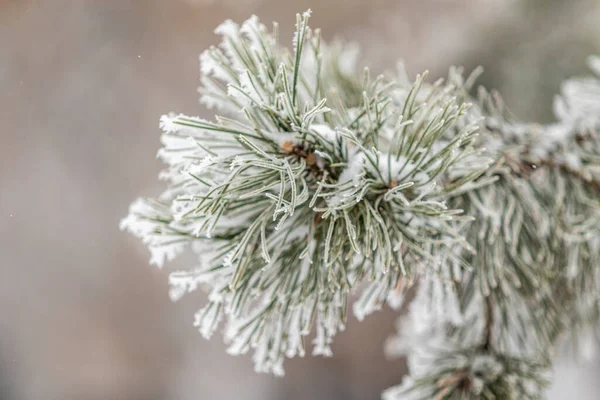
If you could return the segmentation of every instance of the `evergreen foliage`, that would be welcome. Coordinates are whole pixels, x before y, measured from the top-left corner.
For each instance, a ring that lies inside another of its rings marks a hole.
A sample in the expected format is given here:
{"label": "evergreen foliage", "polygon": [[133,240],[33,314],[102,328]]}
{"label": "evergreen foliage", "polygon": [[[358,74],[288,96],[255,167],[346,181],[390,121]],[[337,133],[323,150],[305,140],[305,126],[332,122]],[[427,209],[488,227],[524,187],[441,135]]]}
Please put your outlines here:
{"label": "evergreen foliage", "polygon": [[[481,89],[475,97],[472,88],[479,70],[466,77],[455,67],[446,79],[428,83],[424,73],[411,82],[400,67],[396,73],[372,77],[369,69],[359,70],[357,48],[340,43],[326,44],[318,31],[308,28],[309,12],[298,15],[292,50],[280,45],[276,23],[271,32],[253,16],[240,26],[228,20],[215,30],[223,41],[201,54],[201,102],[221,113],[212,121],[181,115],[165,115],[160,120],[163,147],[157,154],[168,166],[161,176],[169,186],[157,199],[138,199],[120,226],[141,238],[151,251],[151,262],[160,266],[191,246],[199,257],[198,267],[170,274],[171,296],[174,300],[201,287],[209,291],[208,303],[196,314],[195,324],[207,338],[223,323],[230,354],[242,354],[252,350],[257,371],[283,374],[283,358],[306,354],[305,338],[315,331],[312,353],[329,356],[334,335],[344,328],[350,294],[359,293],[352,310],[360,320],[386,303],[399,308],[409,287],[417,290],[398,336],[388,342],[389,353],[407,355],[411,373],[400,386],[385,390],[384,399],[536,399],[542,396],[555,346],[566,335],[581,339],[595,332],[600,314],[600,78],[569,79],[555,102],[556,124],[544,125],[519,122],[508,113],[498,94]],[[600,58],[592,58],[589,65],[600,76]]]}

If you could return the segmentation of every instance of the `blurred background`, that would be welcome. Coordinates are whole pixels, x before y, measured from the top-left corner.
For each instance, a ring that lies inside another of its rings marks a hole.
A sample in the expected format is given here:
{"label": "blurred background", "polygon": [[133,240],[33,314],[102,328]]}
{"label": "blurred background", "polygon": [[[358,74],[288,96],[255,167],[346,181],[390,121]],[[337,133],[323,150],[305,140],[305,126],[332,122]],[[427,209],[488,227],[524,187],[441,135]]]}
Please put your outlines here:
{"label": "blurred background", "polygon": [[[321,27],[326,38],[342,37],[361,43],[369,65],[378,72],[395,67],[396,59],[403,58],[411,76],[428,68],[434,76],[445,74],[449,65],[460,64],[469,70],[480,64],[487,69],[480,83],[500,89],[515,115],[527,120],[550,121],[552,97],[565,77],[586,73],[585,56],[600,52],[600,1],[596,0],[211,0],[37,0],[0,0],[0,400],[71,400],[328,399],[359,400],[379,398],[381,390],[400,382],[405,370],[403,360],[385,360],[382,343],[393,331],[397,314],[388,310],[371,316],[361,325],[351,316],[346,330],[336,338],[334,359],[308,358],[288,361],[284,379],[255,374],[250,359],[229,357],[219,335],[206,342],[192,327],[193,315],[203,302],[202,294],[192,295],[173,305],[168,299],[167,270],[185,265],[185,260],[161,270],[148,265],[149,253],[136,239],[118,230],[118,223],[135,197],[158,195],[163,185],[156,178],[162,166],[154,157],[159,145],[158,116],[169,111],[207,115],[197,102],[198,53],[218,40],[211,31],[227,17],[240,21],[255,13],[267,24],[274,20],[281,22],[283,40],[290,44],[295,13],[313,8],[312,27]],[[549,399],[598,399],[600,391],[600,370],[595,364],[563,360],[557,365]]]}

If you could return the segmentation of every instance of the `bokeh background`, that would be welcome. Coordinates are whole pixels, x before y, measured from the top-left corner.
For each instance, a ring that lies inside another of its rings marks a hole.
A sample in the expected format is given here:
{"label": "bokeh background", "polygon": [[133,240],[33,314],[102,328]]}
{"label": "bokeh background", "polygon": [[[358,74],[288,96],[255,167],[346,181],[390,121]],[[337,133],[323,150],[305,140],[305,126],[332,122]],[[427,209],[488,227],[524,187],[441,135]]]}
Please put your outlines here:
{"label": "bokeh background", "polygon": [[[428,68],[434,76],[443,75],[450,64],[460,64],[470,70],[481,63],[487,70],[480,83],[500,89],[515,115],[527,120],[550,121],[552,97],[565,77],[586,73],[585,56],[600,52],[600,0],[212,0],[0,0],[0,400],[65,400],[334,399],[352,400],[377,399],[381,390],[399,382],[406,369],[402,360],[386,360],[382,344],[393,331],[397,313],[383,310],[360,324],[351,316],[346,331],[337,337],[334,359],[308,358],[288,361],[285,379],[254,374],[250,359],[228,356],[219,336],[205,342],[192,326],[193,314],[203,301],[201,292],[172,305],[168,299],[167,274],[172,265],[161,270],[148,266],[148,253],[138,241],[118,230],[118,224],[134,197],[158,195],[162,185],[156,178],[162,165],[153,157],[159,147],[158,116],[169,111],[207,115],[197,102],[198,53],[218,40],[211,32],[225,17],[240,21],[255,13],[265,22],[279,21],[289,44],[296,12],[313,8],[312,26],[321,27],[326,38],[343,37],[360,43],[371,68],[378,72],[393,68],[397,59],[402,57],[411,75]],[[549,399],[600,399],[600,370],[594,363],[570,361],[568,356],[558,363]]]}

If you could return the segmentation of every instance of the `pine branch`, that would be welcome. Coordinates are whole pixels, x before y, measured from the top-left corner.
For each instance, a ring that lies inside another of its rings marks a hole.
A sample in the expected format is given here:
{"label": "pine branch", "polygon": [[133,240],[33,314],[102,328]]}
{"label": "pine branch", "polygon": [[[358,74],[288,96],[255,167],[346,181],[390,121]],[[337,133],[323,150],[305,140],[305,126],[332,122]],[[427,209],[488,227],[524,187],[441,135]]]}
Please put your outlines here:
{"label": "pine branch", "polygon": [[[481,89],[477,98],[470,96],[479,70],[466,77],[460,68],[451,68],[448,78],[428,84],[426,72],[411,82],[400,69],[397,81],[390,74],[372,77],[368,69],[358,68],[356,48],[339,43],[329,44],[308,26],[310,11],[298,16],[292,49],[281,46],[276,23],[272,33],[254,16],[240,26],[229,20],[216,29],[222,43],[201,54],[201,103],[220,112],[213,121],[182,115],[165,115],[160,120],[163,147],[157,155],[168,165],[161,175],[168,187],[157,199],[139,199],[120,226],[138,236],[151,251],[151,263],[162,265],[189,247],[199,256],[198,267],[170,274],[171,296],[174,300],[201,287],[209,291],[208,303],[196,314],[195,324],[206,338],[223,324],[230,354],[243,354],[253,349],[256,371],[283,374],[283,358],[305,355],[305,338],[315,329],[313,353],[330,357],[332,337],[345,326],[349,295],[360,293],[352,308],[358,320],[387,304],[399,308],[409,286],[419,283],[402,336],[389,342],[392,353],[407,353],[411,375],[399,386],[384,392],[385,399],[540,399],[557,340],[570,328],[573,334],[598,327],[600,313],[600,78],[567,80],[555,102],[556,123],[546,126],[515,121],[498,94]],[[592,58],[591,67],[600,77],[600,61]]]}

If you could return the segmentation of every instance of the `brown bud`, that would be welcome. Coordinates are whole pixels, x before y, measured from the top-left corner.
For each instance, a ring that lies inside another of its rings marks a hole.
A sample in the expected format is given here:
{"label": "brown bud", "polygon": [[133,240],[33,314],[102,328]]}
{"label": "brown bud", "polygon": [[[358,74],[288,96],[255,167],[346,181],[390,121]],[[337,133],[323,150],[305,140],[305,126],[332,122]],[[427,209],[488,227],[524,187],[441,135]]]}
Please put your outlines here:
{"label": "brown bud", "polygon": [[316,214],[316,215],[313,222],[314,222],[314,225],[317,225],[322,219],[321,215],[323,214],[318,213],[320,214]]}
{"label": "brown bud", "polygon": [[281,146],[284,151],[288,152],[292,152],[294,147],[294,145],[292,141],[284,141]]}

